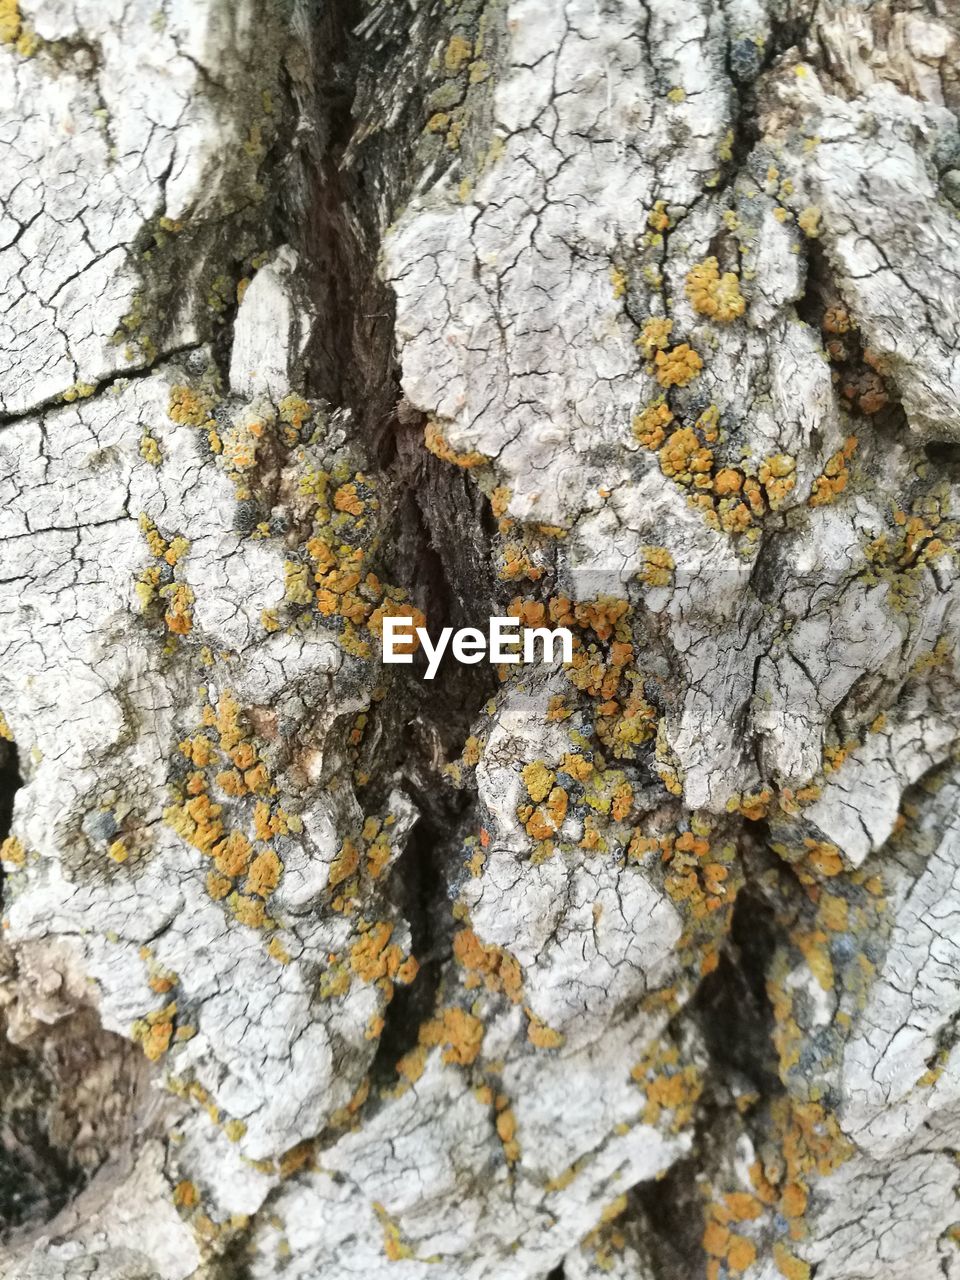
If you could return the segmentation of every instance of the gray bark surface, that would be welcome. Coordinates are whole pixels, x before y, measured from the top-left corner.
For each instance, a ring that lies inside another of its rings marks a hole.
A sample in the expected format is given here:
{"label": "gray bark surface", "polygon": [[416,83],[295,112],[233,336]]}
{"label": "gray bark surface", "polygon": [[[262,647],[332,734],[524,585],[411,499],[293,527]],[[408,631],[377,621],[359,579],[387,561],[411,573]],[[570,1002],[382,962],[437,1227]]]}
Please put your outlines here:
{"label": "gray bark surface", "polygon": [[[213,0],[0,0],[0,865],[0,1277],[4,1280],[427,1280],[959,1280],[960,694],[957,677],[960,450],[960,14],[951,0],[335,0],[320,4]],[[573,664],[528,667],[384,665],[383,617],[414,612],[435,633],[505,614],[574,631]]]}

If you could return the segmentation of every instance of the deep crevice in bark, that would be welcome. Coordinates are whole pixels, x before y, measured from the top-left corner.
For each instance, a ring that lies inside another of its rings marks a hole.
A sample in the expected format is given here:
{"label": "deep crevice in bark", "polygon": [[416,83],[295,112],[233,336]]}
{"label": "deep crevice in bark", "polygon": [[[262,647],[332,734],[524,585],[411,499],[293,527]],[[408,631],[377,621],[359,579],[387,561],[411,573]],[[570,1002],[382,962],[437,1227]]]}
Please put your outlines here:
{"label": "deep crevice in bark", "polygon": [[11,1232],[28,1224],[48,1221],[79,1191],[84,1181],[83,1173],[73,1161],[68,1150],[53,1144],[46,1118],[54,1098],[51,1083],[41,1061],[33,1054],[9,1042],[5,1034],[0,1037],[0,1080],[2,1084],[2,1127],[0,1141],[0,1240],[8,1238]]}
{"label": "deep crevice in bark", "polygon": [[699,1280],[705,1274],[703,1253],[701,1245],[703,1200],[697,1176],[702,1164],[694,1157],[674,1163],[662,1178],[638,1184],[629,1192],[634,1211],[642,1216],[647,1229],[644,1234],[654,1265],[654,1274],[667,1280]]}
{"label": "deep crevice in bark", "polygon": [[4,839],[10,834],[15,793],[24,783],[20,775],[18,750],[14,742],[0,740],[0,840]]}
{"label": "deep crevice in bark", "polygon": [[[372,1085],[386,1086],[395,1082],[397,1061],[417,1045],[419,1026],[433,1014],[444,966],[450,955],[449,905],[446,894],[446,881],[442,848],[447,833],[429,816],[422,816],[418,821],[394,870],[398,903],[411,932],[411,952],[417,959],[420,967],[415,980],[407,987],[397,987],[384,1015],[385,1023],[370,1071]],[[417,795],[422,814],[431,807],[423,795]]]}
{"label": "deep crevice in bark", "polygon": [[302,172],[298,181],[307,205],[302,225],[298,225],[299,210],[287,209],[290,239],[304,256],[308,284],[319,318],[307,357],[308,393],[351,409],[358,434],[376,456],[399,395],[393,351],[394,300],[376,272],[379,243],[378,175],[367,173],[362,165],[344,166],[345,153],[360,123],[352,114],[356,79],[368,50],[356,33],[364,12],[356,0],[338,0],[315,16],[313,58],[323,77],[308,100],[301,103],[314,130],[299,152]]}
{"label": "deep crevice in bark", "polygon": [[[355,0],[339,0],[314,18],[314,64],[323,68],[323,81],[300,104],[314,128],[299,151],[300,188],[307,207],[300,223],[292,206],[286,210],[290,238],[303,256],[309,289],[320,318],[307,357],[308,391],[352,412],[353,430],[393,489],[393,517],[384,537],[383,568],[386,579],[406,588],[413,603],[426,614],[432,639],[446,626],[480,625],[495,611],[489,505],[468,477],[433,456],[422,443],[425,419],[402,398],[394,341],[395,299],[377,273],[381,229],[406,193],[404,169],[397,160],[421,129],[416,107],[425,91],[417,79],[405,85],[406,105],[384,128],[389,138],[365,141],[366,120],[358,118],[355,95],[375,82],[377,74],[423,52],[411,42],[410,17],[391,16],[389,32],[379,31],[384,15],[368,15]],[[420,736],[439,739],[444,755],[457,755],[480,706],[497,687],[488,665],[458,666],[447,657],[434,681],[423,681],[423,653],[415,655],[414,677],[405,682],[411,714],[426,726]],[[402,741],[393,750],[406,753],[409,741]]]}
{"label": "deep crevice in bark", "polygon": [[[0,1241],[26,1237],[50,1222],[86,1188],[92,1186],[100,1173],[113,1177],[134,1146],[155,1129],[155,1118],[148,1120],[147,1065],[138,1048],[123,1037],[102,1029],[97,1012],[85,1007],[69,1012],[50,1025],[20,1020],[15,1030],[6,1011],[0,1020]],[[18,961],[0,946],[0,977],[14,980]]]}
{"label": "deep crevice in bark", "polygon": [[771,1036],[775,1022],[766,989],[767,974],[777,939],[773,908],[749,882],[737,895],[729,938],[715,971],[702,981],[691,1007],[713,1061],[737,1072],[751,1080],[766,1098],[780,1090]]}

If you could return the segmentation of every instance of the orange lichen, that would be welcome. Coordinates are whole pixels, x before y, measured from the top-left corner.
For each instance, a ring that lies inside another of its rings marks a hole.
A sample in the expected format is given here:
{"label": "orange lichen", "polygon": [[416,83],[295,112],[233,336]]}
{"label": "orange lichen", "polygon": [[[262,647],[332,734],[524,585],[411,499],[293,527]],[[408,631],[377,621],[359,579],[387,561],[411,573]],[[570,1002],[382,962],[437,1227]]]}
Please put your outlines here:
{"label": "orange lichen", "polygon": [[354,843],[350,839],[345,839],[331,867],[328,884],[332,888],[349,879],[357,871],[359,864],[359,851]]}
{"label": "orange lichen", "polygon": [[483,1023],[475,1016],[455,1005],[444,1009],[440,1015],[421,1025],[418,1037],[420,1047],[426,1049],[439,1045],[443,1045],[442,1060],[447,1063],[459,1065],[470,1065],[477,1059],[484,1035]]}
{"label": "orange lichen", "polygon": [[822,328],[829,333],[839,335],[847,334],[854,326],[848,311],[843,306],[831,306],[825,311],[822,322]]}
{"label": "orange lichen", "polygon": [[713,452],[703,444],[692,428],[684,427],[674,431],[660,450],[659,457],[662,473],[681,484],[707,488],[713,465]]}
{"label": "orange lichen", "polygon": [[252,844],[242,832],[233,831],[211,850],[216,868],[222,875],[233,877],[240,876],[246,871],[252,856]]}
{"label": "orange lichen", "polygon": [[645,448],[658,449],[666,437],[666,429],[673,420],[673,413],[665,400],[660,399],[643,409],[633,420],[632,426],[634,437]]}
{"label": "orange lichen", "polygon": [[334,508],[339,511],[348,513],[357,517],[361,516],[365,509],[365,504],[358,494],[356,484],[348,483],[339,487],[334,493],[333,502]]}
{"label": "orange lichen", "polygon": [[453,944],[454,958],[468,973],[464,986],[471,990],[483,984],[489,992],[504,994],[516,1004],[522,997],[522,974],[517,960],[498,946],[482,943],[472,929],[463,928],[454,935]]}
{"label": "orange lichen", "polygon": [[529,807],[522,806],[518,813],[524,823],[526,830],[533,840],[542,841],[547,840],[557,832],[564,821],[568,805],[568,794],[562,787],[553,785],[544,803],[529,811]]}
{"label": "orange lichen", "polygon": [[175,1002],[162,1009],[153,1012],[134,1024],[132,1030],[132,1038],[140,1044],[145,1056],[151,1061],[158,1061],[167,1050],[173,1036],[174,1022],[177,1006]]}
{"label": "orange lichen", "polygon": [[171,567],[175,567],[179,561],[189,550],[190,544],[188,540],[180,535],[175,535],[169,543],[163,557],[166,563]]}
{"label": "orange lichen", "polygon": [[777,1240],[773,1247],[773,1253],[774,1261],[781,1275],[787,1280],[810,1280],[811,1272],[810,1265],[798,1258],[781,1242]]}
{"label": "orange lichen", "polygon": [[194,1183],[189,1180],[180,1180],[173,1189],[173,1202],[179,1208],[190,1209],[195,1207],[199,1202],[199,1194]]}
{"label": "orange lichen", "polygon": [[170,806],[164,811],[164,819],[180,836],[204,854],[210,854],[213,848],[223,836],[224,832],[223,824],[219,816],[223,807],[211,802],[208,795],[203,793],[183,803]]}
{"label": "orange lichen", "polygon": [[688,385],[699,373],[703,366],[702,360],[698,353],[685,342],[667,351],[657,350],[654,359],[654,371],[657,381],[664,387],[678,386],[682,387]]}
{"label": "orange lichen", "polygon": [[411,605],[388,601],[376,609],[370,616],[368,625],[371,632],[379,637],[383,632],[383,618],[387,616],[402,617],[410,620],[408,629],[412,635],[410,639],[397,637],[394,641],[394,652],[398,654],[414,653],[419,646],[419,639],[416,635],[416,629],[426,626],[426,617],[420,610]]}
{"label": "orange lichen", "polygon": [[822,876],[840,876],[844,866],[837,846],[821,840],[805,840],[806,851],[806,860],[811,867]]}
{"label": "orange lichen", "polygon": [[735,468],[721,468],[714,477],[713,488],[715,494],[719,497],[727,497],[739,493],[743,485],[744,479],[744,474]]}
{"label": "orange lichen", "polygon": [[498,518],[504,516],[507,510],[511,496],[511,491],[508,487],[498,486],[492,492],[490,496],[491,506],[494,516]]}
{"label": "orange lichen", "polygon": [[814,480],[812,491],[807,504],[814,507],[831,503],[846,488],[849,478],[848,463],[856,449],[858,442],[856,436],[851,435],[847,439],[842,449],[834,453],[824,466],[823,473]]}
{"label": "orange lichen", "polygon": [[664,200],[658,200],[655,204],[650,212],[647,216],[647,224],[650,229],[655,232],[660,233],[669,228],[671,224],[670,218],[666,211],[666,206]]}
{"label": "orange lichen", "polygon": [[755,1261],[757,1253],[755,1244],[747,1238],[739,1235],[732,1235],[726,1254],[726,1260],[729,1270],[734,1273],[740,1273],[744,1271]]}
{"label": "orange lichen", "polygon": [[244,892],[266,898],[273,893],[278,883],[282,869],[282,865],[276,853],[271,850],[265,850],[258,855],[251,864],[244,888]]}
{"label": "orange lichen", "polygon": [[390,957],[386,949],[393,931],[393,926],[386,922],[378,922],[371,926],[351,948],[350,963],[353,972],[364,981],[373,982],[388,975]]}
{"label": "orange lichen", "polygon": [[687,275],[685,287],[688,298],[696,311],[721,323],[729,323],[743,314],[746,304],[741,292],[738,278],[733,272],[720,273],[717,258],[709,257],[703,262],[693,267]]}
{"label": "orange lichen", "polygon": [[653,1126],[658,1125],[665,1111],[672,1113],[672,1128],[677,1131],[690,1123],[703,1087],[702,1077],[697,1067],[691,1063],[681,1064],[679,1051],[674,1045],[656,1045],[631,1071],[631,1077],[644,1091],[646,1099],[643,1115],[644,1123]]}
{"label": "orange lichen", "polygon": [[520,1158],[520,1145],[516,1138],[517,1125],[515,1115],[509,1107],[503,1107],[496,1116],[496,1130],[502,1144],[505,1158],[510,1165],[514,1163]]}
{"label": "orange lichen", "polygon": [[559,1048],[563,1043],[565,1038],[563,1034],[550,1027],[529,1009],[525,1009],[528,1019],[527,1039],[536,1047],[545,1050]]}
{"label": "orange lichen", "polygon": [[164,621],[171,632],[181,635],[188,634],[192,628],[192,606],[194,599],[194,594],[191,588],[184,584],[174,584],[172,588],[163,588],[161,594],[167,593],[169,601],[164,617]]}
{"label": "orange lichen", "polygon": [[179,751],[197,767],[202,768],[211,763],[216,759],[214,742],[203,734],[199,734],[192,738],[187,739],[179,744]]}
{"label": "orange lichen", "polygon": [[424,442],[429,451],[444,461],[465,469],[470,469],[483,465],[489,461],[487,455],[474,451],[469,451],[465,453],[457,453],[445,439],[438,423],[430,421],[424,429]]}

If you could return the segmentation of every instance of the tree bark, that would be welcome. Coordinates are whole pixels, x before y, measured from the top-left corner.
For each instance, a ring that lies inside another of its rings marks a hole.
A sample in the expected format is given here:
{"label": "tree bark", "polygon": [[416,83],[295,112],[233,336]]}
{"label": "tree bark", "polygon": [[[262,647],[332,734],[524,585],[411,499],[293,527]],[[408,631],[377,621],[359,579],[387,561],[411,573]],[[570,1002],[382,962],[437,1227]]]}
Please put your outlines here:
{"label": "tree bark", "polygon": [[[376,0],[192,0],[0,0],[2,315],[0,322],[0,858],[0,1278],[131,1280],[344,1280],[348,1277],[674,1280],[932,1280],[958,1276],[960,801],[956,502],[960,485],[960,16],[949,0]],[[527,666],[383,664],[383,618],[412,615],[433,634],[505,615],[574,632],[572,664]]]}

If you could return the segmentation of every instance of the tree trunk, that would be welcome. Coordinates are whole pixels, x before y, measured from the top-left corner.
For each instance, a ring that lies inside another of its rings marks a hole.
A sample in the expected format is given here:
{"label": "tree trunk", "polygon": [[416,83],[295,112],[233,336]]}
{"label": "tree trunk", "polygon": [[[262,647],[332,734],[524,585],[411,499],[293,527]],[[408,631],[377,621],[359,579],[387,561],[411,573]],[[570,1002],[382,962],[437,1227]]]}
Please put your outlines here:
{"label": "tree trunk", "polygon": [[[4,312],[0,325],[0,808],[4,928],[0,962],[0,1275],[4,1278],[590,1280],[930,1280],[960,1276],[956,1234],[960,1133],[960,803],[956,498],[960,487],[960,16],[947,0],[363,0],[0,1]],[[382,663],[383,618],[411,616],[434,636],[504,615],[574,633],[573,663],[525,665]]]}

